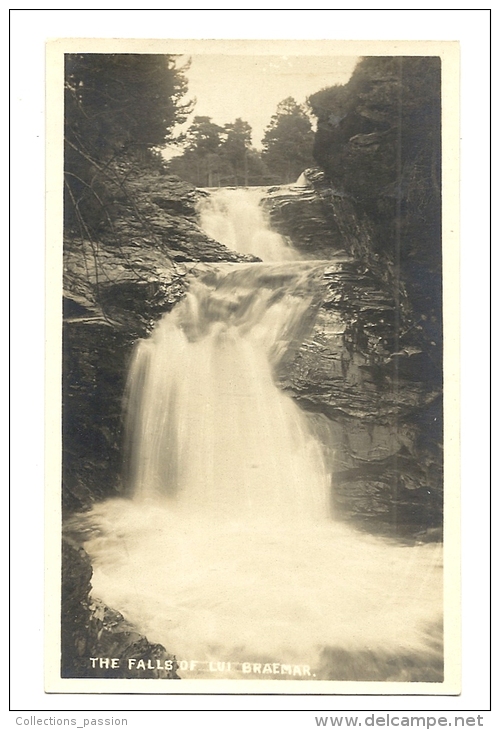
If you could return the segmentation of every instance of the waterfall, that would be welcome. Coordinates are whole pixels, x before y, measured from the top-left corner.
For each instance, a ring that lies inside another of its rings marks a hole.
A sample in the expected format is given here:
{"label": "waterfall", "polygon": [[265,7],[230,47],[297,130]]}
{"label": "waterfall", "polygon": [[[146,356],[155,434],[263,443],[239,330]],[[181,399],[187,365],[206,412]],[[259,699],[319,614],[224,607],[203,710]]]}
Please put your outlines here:
{"label": "waterfall", "polygon": [[320,446],[311,434],[306,415],[273,382],[273,368],[286,350],[292,333],[299,327],[310,302],[293,294],[294,281],[280,287],[275,283],[284,277],[282,270],[242,267],[231,275],[224,273],[216,275],[212,284],[194,281],[184,302],[160,322],[150,339],[139,343],[130,370],[128,393],[129,481],[131,493],[137,499],[170,497],[176,508],[205,515],[225,516],[240,520],[264,516],[275,521],[327,517],[329,480]]}
{"label": "waterfall", "polygon": [[266,219],[265,212],[259,204],[263,195],[263,188],[231,189],[221,188],[213,193],[200,205],[200,216],[201,224],[208,235],[232,249],[242,253],[253,254],[265,261],[280,261],[301,259],[299,253],[288,245],[284,238],[270,229]]}
{"label": "waterfall", "polygon": [[201,211],[201,221],[210,235],[240,251],[251,251],[269,263],[219,265],[191,282],[186,298],[158,323],[150,338],[139,342],[132,357],[126,393],[126,483],[129,497],[98,504],[86,518],[94,527],[85,545],[93,561],[93,593],[124,614],[144,634],[195,667],[182,677],[208,677],[215,661],[219,677],[261,678],[255,667],[297,665],[297,677],[329,678],[328,650],[351,652],[351,659],[376,651],[388,656],[424,656],[424,667],[439,661],[438,643],[441,602],[441,554],[437,545],[407,546],[364,535],[334,520],[330,507],[332,486],[329,460],[315,433],[313,416],[307,415],[276,385],[276,372],[285,357],[306,337],[311,307],[315,307],[314,286],[322,270],[318,262],[302,262],[278,235],[270,231],[258,203],[261,191],[225,190],[216,193]]}

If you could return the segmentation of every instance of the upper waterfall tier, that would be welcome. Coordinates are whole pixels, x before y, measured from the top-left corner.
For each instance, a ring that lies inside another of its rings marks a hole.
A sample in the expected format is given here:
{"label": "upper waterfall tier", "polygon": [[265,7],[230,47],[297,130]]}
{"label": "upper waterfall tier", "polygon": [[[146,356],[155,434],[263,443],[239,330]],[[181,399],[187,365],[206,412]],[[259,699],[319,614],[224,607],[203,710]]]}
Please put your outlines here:
{"label": "upper waterfall tier", "polygon": [[254,254],[264,261],[279,261],[296,260],[301,258],[297,251],[289,244],[285,238],[271,229],[268,222],[267,216],[260,203],[266,192],[263,188],[249,188],[241,189],[221,188],[212,192],[200,205],[200,222],[202,227],[209,236],[231,249],[244,254]]}

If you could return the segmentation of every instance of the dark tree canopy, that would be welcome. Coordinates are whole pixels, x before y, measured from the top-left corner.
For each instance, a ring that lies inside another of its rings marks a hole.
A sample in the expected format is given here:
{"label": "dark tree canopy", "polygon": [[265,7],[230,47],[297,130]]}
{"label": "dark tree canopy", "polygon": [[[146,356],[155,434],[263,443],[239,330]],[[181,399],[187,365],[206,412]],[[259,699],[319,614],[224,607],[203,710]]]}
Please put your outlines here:
{"label": "dark tree canopy", "polygon": [[175,57],[155,54],[67,54],[66,59],[65,99],[66,103],[66,133],[70,140],[92,147],[92,151],[100,156],[132,146],[154,147],[163,145],[170,138],[173,127],[184,120],[189,107],[182,104],[181,100],[187,89],[187,81],[175,65]]}
{"label": "dark tree canopy", "polygon": [[191,125],[186,134],[186,151],[194,153],[201,157],[208,154],[215,154],[219,152],[222,142],[222,138],[223,128],[213,122],[209,116],[195,116]]}
{"label": "dark tree canopy", "polygon": [[265,132],[263,140],[263,150],[262,157],[270,172],[278,178],[277,182],[287,183],[294,182],[305,168],[310,167],[313,163],[312,152],[314,137],[310,120],[303,106],[297,103],[292,97],[288,97],[278,104],[277,110]]}
{"label": "dark tree canopy", "polygon": [[185,120],[191,105],[183,104],[182,100],[188,86],[182,70],[176,69],[175,56],[154,54],[67,54],[65,58],[65,185],[66,220],[69,225],[84,217],[87,221],[98,214],[98,209],[105,197],[106,177],[110,175],[113,165],[133,158],[144,161],[154,159],[154,150],[172,139],[175,125]]}
{"label": "dark tree canopy", "polygon": [[[309,103],[319,123],[314,146],[314,157],[336,184],[359,197],[370,198],[379,194],[381,188],[394,184],[400,174],[419,175],[421,183],[425,177],[439,188],[440,136],[440,58],[426,57],[368,57],[359,61],[348,84],[324,89],[309,97]],[[421,174],[425,166],[426,174]]]}
{"label": "dark tree canopy", "polygon": [[239,118],[233,123],[225,125],[225,131],[226,135],[222,151],[223,155],[230,166],[236,181],[236,185],[243,184],[248,185],[248,153],[251,148],[251,136],[252,128],[247,122]]}
{"label": "dark tree canopy", "polygon": [[294,182],[304,169],[313,165],[312,150],[314,137],[310,120],[304,108],[291,97],[281,102],[266,131],[263,142],[264,148],[262,153],[254,148],[251,141],[252,129],[248,122],[240,118],[221,127],[213,122],[210,117],[195,117],[186,135],[187,142],[184,153],[169,162],[169,169],[199,187],[228,186],[266,185]]}
{"label": "dark tree canopy", "polygon": [[221,127],[213,122],[211,118],[196,116],[186,134],[186,143],[184,153],[180,156],[174,158],[168,163],[169,170],[199,187],[233,186],[266,184],[272,182],[258,153],[251,145],[251,125],[240,118]]}

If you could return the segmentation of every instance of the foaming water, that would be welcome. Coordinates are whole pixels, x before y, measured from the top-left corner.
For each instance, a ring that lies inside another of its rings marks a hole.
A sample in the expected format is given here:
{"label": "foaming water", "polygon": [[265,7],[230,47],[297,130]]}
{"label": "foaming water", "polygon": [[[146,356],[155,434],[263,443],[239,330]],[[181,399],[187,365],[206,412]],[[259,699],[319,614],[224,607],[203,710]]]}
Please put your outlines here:
{"label": "foaming water", "polygon": [[297,260],[301,258],[297,251],[287,243],[283,237],[270,229],[264,211],[260,205],[263,194],[262,188],[231,189],[227,188],[221,188],[213,193],[200,205],[200,224],[209,236],[240,253],[253,254],[265,261],[274,261]]}
{"label": "foaming water", "polygon": [[[441,660],[442,560],[440,545],[405,545],[362,534],[336,521],[331,512],[331,473],[310,418],[275,383],[275,370],[295,345],[305,340],[318,301],[317,282],[322,266],[300,262],[219,266],[192,283],[185,299],[160,321],[149,339],[139,342],[132,357],[126,393],[126,453],[125,478],[129,497],[99,504],[81,519],[88,529],[85,547],[93,560],[93,593],[123,614],[151,641],[161,643],[181,661],[195,662],[184,677],[270,678],[261,668],[278,666],[279,678],[289,678],[288,666],[298,667],[292,678],[323,678],[364,679],[371,665],[369,679],[429,680]],[[215,675],[206,669],[212,661],[220,668]],[[408,677],[408,656],[413,667]]]}
{"label": "foaming water", "polygon": [[[276,520],[276,515],[239,519],[190,512],[186,505],[118,500],[96,506],[92,518],[96,534],[86,545],[94,565],[93,591],[110,605],[118,609],[151,640],[161,643],[181,661],[258,662],[307,665],[318,679],[330,677],[339,667],[329,666],[324,657],[327,649],[347,651],[351,656],[387,656],[392,664],[400,657],[412,656],[418,662],[421,680],[430,680],[430,666],[440,663],[441,551],[437,545],[402,546],[357,533],[338,523],[309,519]],[[350,679],[359,679],[365,669],[365,659],[354,665]],[[382,667],[378,680],[387,678],[387,667]],[[181,676],[193,677],[193,671]]]}

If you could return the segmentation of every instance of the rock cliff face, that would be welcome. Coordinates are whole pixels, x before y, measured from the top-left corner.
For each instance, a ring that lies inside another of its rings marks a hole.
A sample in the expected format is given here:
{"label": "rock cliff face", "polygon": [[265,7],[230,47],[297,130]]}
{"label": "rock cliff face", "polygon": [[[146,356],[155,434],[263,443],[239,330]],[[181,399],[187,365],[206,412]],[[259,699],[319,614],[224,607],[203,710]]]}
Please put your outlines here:
{"label": "rock cliff face", "polygon": [[[330,445],[334,473],[332,495],[336,514],[383,532],[435,538],[440,534],[442,515],[442,373],[437,318],[432,319],[440,303],[433,300],[430,309],[419,308],[408,293],[405,272],[385,253],[377,250],[374,225],[370,218],[358,212],[353,198],[335,189],[321,170],[309,170],[304,174],[309,186],[272,189],[265,204],[274,227],[288,237],[305,258],[330,258],[332,263],[325,267],[321,283],[321,300],[307,337],[292,348],[283,362],[279,375],[282,386],[308,410],[322,414],[328,419],[317,422],[321,437]],[[410,291],[414,292],[415,282],[410,281]]]}
{"label": "rock cliff face", "polygon": [[372,236],[371,248],[385,264],[397,266],[414,310],[421,316],[421,323],[430,338],[440,348],[441,328],[441,70],[439,57],[374,57],[361,59],[347,85],[321,90],[310,98],[311,107],[318,120],[313,156],[324,171],[333,188],[350,198],[356,211],[370,221]]}
{"label": "rock cliff face", "polygon": [[441,391],[437,383],[438,369],[432,353],[420,339],[410,319],[397,314],[393,291],[358,260],[341,258],[324,268],[321,303],[308,335],[285,359],[279,373],[280,383],[305,409],[321,415],[317,422],[320,438],[329,445],[333,473],[332,494],[334,510],[337,515],[373,530],[401,536],[438,535],[442,512],[442,464],[440,423]]}
{"label": "rock cliff face", "polygon": [[[319,195],[319,188],[314,189],[311,185],[300,187],[291,185],[287,187],[270,188],[269,192],[263,204],[268,212],[272,227],[278,232],[289,239],[293,246],[299,250],[306,258],[317,259],[328,259],[337,252],[346,250],[346,244],[339,226],[332,206],[326,196]],[[307,172],[312,176],[319,171],[308,170]]]}

